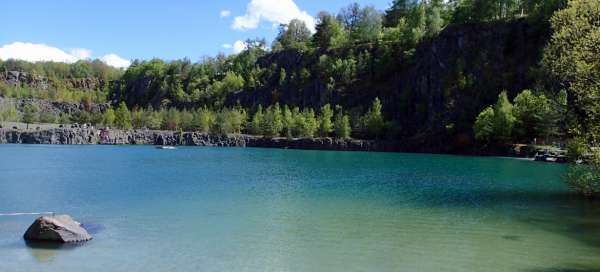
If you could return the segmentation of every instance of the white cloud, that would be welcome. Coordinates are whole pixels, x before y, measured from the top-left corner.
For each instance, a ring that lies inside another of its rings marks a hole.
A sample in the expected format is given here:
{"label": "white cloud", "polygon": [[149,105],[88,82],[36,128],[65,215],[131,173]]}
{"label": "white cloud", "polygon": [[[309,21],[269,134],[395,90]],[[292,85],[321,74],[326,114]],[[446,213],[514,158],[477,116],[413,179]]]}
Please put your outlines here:
{"label": "white cloud", "polygon": [[70,53],[71,55],[78,59],[90,59],[92,55],[92,51],[88,49],[82,48],[75,48],[70,51]]}
{"label": "white cloud", "polygon": [[243,41],[239,40],[233,44],[233,53],[236,54],[240,53],[246,49],[247,48],[247,44]]}
{"label": "white cloud", "polygon": [[222,47],[226,49],[231,49],[232,47],[232,45],[227,43],[225,44],[223,44]]}
{"label": "white cloud", "polygon": [[231,11],[227,10],[222,10],[220,13],[220,17],[223,18],[229,17],[231,15]]}
{"label": "white cloud", "polygon": [[129,60],[121,58],[121,57],[113,53],[104,56],[100,58],[100,60],[108,65],[118,68],[126,68],[130,66],[132,64]]}
{"label": "white cloud", "polygon": [[235,17],[232,25],[232,29],[239,30],[256,29],[261,21],[264,20],[274,24],[287,24],[293,19],[299,19],[305,22],[309,29],[314,32],[315,23],[315,19],[305,11],[301,11],[293,0],[251,0],[247,7],[246,14],[242,16]]}
{"label": "white cloud", "polygon": [[[31,62],[49,61],[58,62],[73,63],[79,60],[93,59],[91,50],[83,48],[75,48],[69,51],[68,53],[61,49],[43,44],[37,44],[22,42],[14,42],[14,43],[3,45],[0,49],[0,59],[4,60],[11,59],[25,60]],[[108,54],[99,59],[108,65],[119,68],[127,68],[131,62],[120,57],[115,54]]]}
{"label": "white cloud", "polygon": [[0,48],[0,59],[4,60],[11,59],[17,59],[31,62],[46,61],[62,62],[71,63],[76,62],[78,58],[63,51],[63,50],[43,44],[37,44],[18,42],[13,42],[15,43],[5,45]]}

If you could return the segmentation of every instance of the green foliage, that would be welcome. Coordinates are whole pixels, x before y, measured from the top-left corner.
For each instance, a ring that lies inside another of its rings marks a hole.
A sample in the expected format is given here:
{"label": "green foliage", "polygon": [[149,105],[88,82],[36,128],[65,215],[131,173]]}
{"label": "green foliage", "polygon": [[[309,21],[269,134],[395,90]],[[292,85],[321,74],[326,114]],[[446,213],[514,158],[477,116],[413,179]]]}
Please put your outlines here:
{"label": "green foliage", "polygon": [[370,42],[378,39],[382,28],[383,18],[381,14],[372,6],[360,7],[359,3],[353,3],[339,12],[338,19],[349,33],[351,40],[358,42]]}
{"label": "green foliage", "polygon": [[336,111],[335,124],[334,122],[335,128],[335,133],[337,138],[344,139],[349,139],[351,136],[351,127],[350,123],[349,116],[344,114],[341,106],[336,106]]}
{"label": "green foliage", "polygon": [[277,102],[274,106],[268,107],[265,113],[262,118],[262,120],[260,123],[261,129],[264,135],[271,137],[278,137],[283,129],[283,118],[280,106]]}
{"label": "green foliage", "polygon": [[229,109],[226,108],[217,113],[216,117],[215,126],[215,132],[222,134],[241,133],[245,126],[247,116],[245,110],[235,108]]}
{"label": "green foliage", "polygon": [[209,133],[214,125],[215,120],[216,118],[214,113],[206,108],[203,108],[196,111],[193,122],[194,124],[194,128],[203,133]]}
{"label": "green foliage", "polygon": [[575,137],[577,138],[570,139],[567,145],[567,155],[569,159],[573,162],[584,158],[585,154],[589,153],[590,149],[587,142],[581,137]]}
{"label": "green foliage", "polygon": [[335,49],[343,47],[347,43],[348,39],[347,35],[344,31],[338,20],[333,16],[326,12],[320,12],[318,18],[318,22],[316,26],[316,33],[312,36],[314,46],[320,49],[321,52],[326,52],[331,49]]}
{"label": "green foliage", "polygon": [[493,107],[489,106],[484,110],[477,116],[474,127],[475,139],[481,142],[489,143],[493,139],[494,135],[494,119],[495,121],[494,111]]}
{"label": "green foliage", "polygon": [[124,102],[120,102],[119,106],[115,112],[115,118],[114,123],[117,128],[123,129],[127,130],[132,128],[132,122],[131,115],[129,110]]}
{"label": "green foliage", "polygon": [[383,134],[385,127],[385,121],[383,117],[382,110],[382,106],[381,102],[379,98],[375,98],[370,109],[363,118],[364,120],[364,124],[367,134],[371,137],[376,139],[380,138]]}
{"label": "green foliage", "polygon": [[287,138],[293,138],[294,134],[293,135],[294,121],[294,117],[292,112],[289,107],[286,104],[283,109],[282,115],[283,133]]}
{"label": "green foliage", "polygon": [[547,137],[549,136],[552,124],[549,120],[551,113],[551,107],[550,100],[546,98],[546,96],[542,94],[538,95],[533,94],[530,90],[525,90],[514,99],[514,114],[516,122],[515,123],[514,132],[517,139],[523,139],[535,137]]}
{"label": "green foliage", "polygon": [[496,104],[494,107],[494,120],[493,125],[495,137],[501,142],[507,142],[511,139],[513,127],[515,122],[515,118],[513,114],[513,106],[509,100],[507,96],[506,92],[502,92],[499,96]]}
{"label": "green foliage", "polygon": [[180,112],[180,129],[186,131],[191,131],[195,129],[194,126],[194,113],[190,112],[186,110],[184,110]]}
{"label": "green foliage", "polygon": [[20,120],[18,112],[15,106],[11,103],[4,103],[0,104],[0,121],[15,122]]}
{"label": "green foliage", "polygon": [[581,194],[588,197],[596,198],[600,196],[600,151],[597,151],[592,154],[589,164],[573,164],[569,166],[567,173],[566,180],[569,186]]}
{"label": "green foliage", "polygon": [[600,2],[593,0],[571,0],[566,8],[555,13],[552,17],[551,22],[554,32],[549,44],[545,50],[543,62],[545,67],[560,85],[567,90],[569,99],[572,101],[571,110],[576,115],[578,123],[583,130],[578,133],[586,134],[595,142],[600,142],[600,57],[600,46],[600,23]]}
{"label": "green foliage", "polygon": [[132,126],[135,128],[141,128],[148,127],[147,123],[148,113],[143,109],[138,109],[131,112]]}
{"label": "green foliage", "polygon": [[179,129],[180,127],[180,112],[175,109],[176,108],[172,108],[170,109],[161,111],[162,121],[163,121],[162,126],[162,128],[166,130],[170,130],[174,131]]}
{"label": "green foliage", "polygon": [[104,112],[103,124],[107,126],[111,127],[115,125],[115,121],[116,117],[115,112],[112,108],[108,108],[110,109],[107,109],[105,113]]}
{"label": "green foliage", "polygon": [[307,50],[311,37],[311,32],[306,25],[305,22],[298,19],[292,19],[289,24],[280,26],[280,30],[278,35],[275,41],[274,50],[282,50],[293,49],[301,51]]}
{"label": "green foliage", "polygon": [[334,124],[332,120],[334,113],[333,115],[333,111],[331,108],[330,104],[325,104],[321,109],[319,117],[319,135],[322,137],[328,137],[334,130]]}
{"label": "green foliage", "polygon": [[263,133],[263,127],[262,123],[264,119],[264,115],[262,106],[258,104],[258,108],[253,116],[251,121],[249,125],[249,130],[250,134],[257,135],[262,135]]}
{"label": "green foliage", "polygon": [[39,108],[38,110],[37,106],[30,104],[26,104],[23,109],[23,113],[22,122],[27,124],[31,124],[37,122],[38,120],[38,114]]}

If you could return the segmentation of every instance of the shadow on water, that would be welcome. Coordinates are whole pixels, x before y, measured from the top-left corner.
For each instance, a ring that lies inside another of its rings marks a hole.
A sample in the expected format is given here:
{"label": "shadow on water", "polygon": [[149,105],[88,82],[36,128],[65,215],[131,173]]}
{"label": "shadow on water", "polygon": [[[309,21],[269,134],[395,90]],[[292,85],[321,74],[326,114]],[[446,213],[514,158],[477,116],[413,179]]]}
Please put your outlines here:
{"label": "shadow on water", "polygon": [[25,243],[31,254],[34,259],[38,262],[43,263],[50,262],[55,259],[58,255],[75,249],[84,245],[81,243],[66,244],[58,243],[46,242],[30,241],[26,241]]}
{"label": "shadow on water", "polygon": [[524,270],[527,272],[600,272],[600,268],[596,268],[577,266],[572,266],[568,267],[558,267],[550,268],[534,269]]}
{"label": "shadow on water", "polygon": [[[421,193],[416,200],[423,205],[431,207],[454,207],[480,209],[487,209],[499,215],[504,215],[523,223],[530,224],[541,230],[556,233],[600,249],[600,201],[587,199],[576,194],[568,192],[501,191],[439,192],[429,191]],[[516,241],[527,237],[508,235],[501,238]],[[551,271],[600,271],[600,270],[547,270]]]}

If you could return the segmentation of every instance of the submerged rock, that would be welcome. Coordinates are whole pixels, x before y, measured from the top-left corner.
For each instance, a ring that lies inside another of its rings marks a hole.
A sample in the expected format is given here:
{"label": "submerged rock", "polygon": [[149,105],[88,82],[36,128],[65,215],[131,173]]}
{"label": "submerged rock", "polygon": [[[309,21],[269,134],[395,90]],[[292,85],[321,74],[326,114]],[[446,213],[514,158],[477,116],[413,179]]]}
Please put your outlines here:
{"label": "submerged rock", "polygon": [[68,215],[53,215],[51,216],[43,216],[38,218],[28,229],[24,235],[24,239],[28,241],[44,241],[62,243],[72,243],[83,242],[91,240],[92,236],[82,227],[80,223],[74,220]]}

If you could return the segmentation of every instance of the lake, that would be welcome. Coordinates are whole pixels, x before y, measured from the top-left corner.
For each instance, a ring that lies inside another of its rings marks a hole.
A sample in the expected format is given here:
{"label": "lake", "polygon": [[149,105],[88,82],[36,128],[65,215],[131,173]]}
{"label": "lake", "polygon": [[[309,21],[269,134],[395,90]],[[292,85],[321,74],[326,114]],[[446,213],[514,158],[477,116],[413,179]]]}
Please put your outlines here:
{"label": "lake", "polygon": [[228,148],[180,148],[176,150],[160,150],[147,146],[84,146],[0,145],[0,213],[32,212],[68,213],[87,227],[95,239],[83,245],[54,248],[42,245],[28,245],[21,239],[24,232],[37,216],[0,216],[0,271],[357,271],[598,271],[600,267],[600,203],[583,200],[572,194],[561,180],[565,166],[510,159],[435,155]]}

